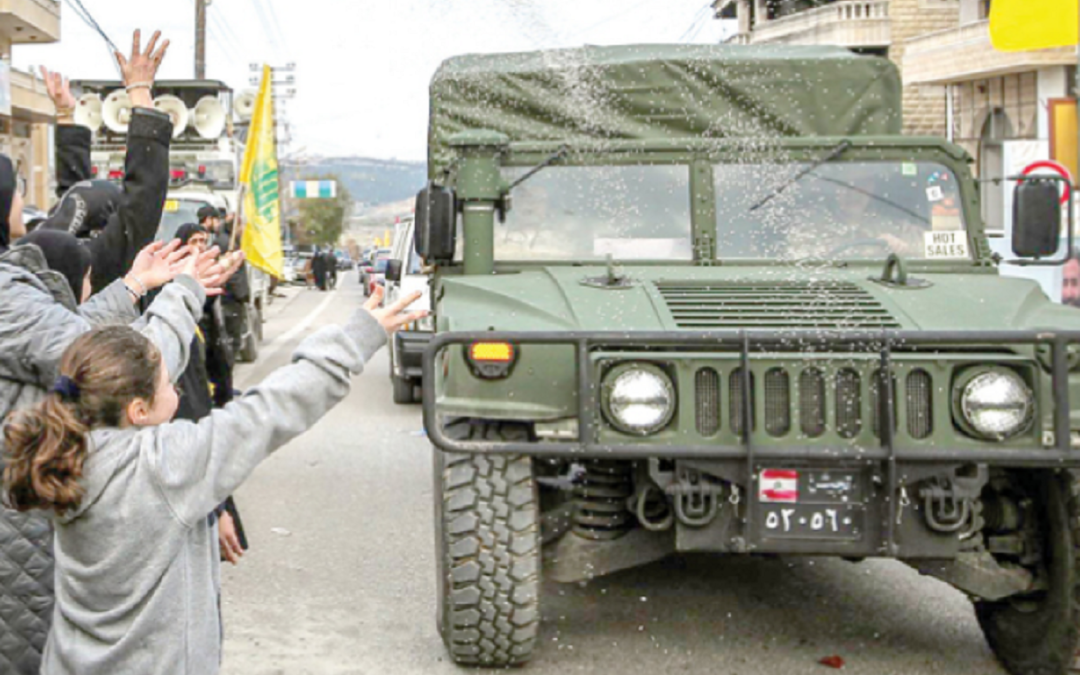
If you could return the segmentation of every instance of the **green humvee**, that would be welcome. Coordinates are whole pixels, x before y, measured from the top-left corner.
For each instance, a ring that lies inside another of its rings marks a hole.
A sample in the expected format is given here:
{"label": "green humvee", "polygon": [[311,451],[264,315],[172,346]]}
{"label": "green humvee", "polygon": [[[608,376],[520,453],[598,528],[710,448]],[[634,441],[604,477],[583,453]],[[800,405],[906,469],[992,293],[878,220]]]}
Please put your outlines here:
{"label": "green humvee", "polygon": [[938,139],[900,136],[900,79],[889,62],[828,47],[633,46],[455,58],[442,65],[431,85],[429,184],[417,198],[417,250],[436,270],[432,281],[436,331],[424,357],[424,416],[435,454],[439,629],[458,663],[499,666],[525,663],[537,647],[541,578],[578,582],[683,551],[897,558],[968,593],[991,647],[1013,674],[1065,672],[1079,641],[1080,495],[1072,470],[1080,465],[1079,366],[1080,312],[1051,303],[1033,282],[999,275],[1000,263],[1056,264],[1061,210],[1056,182],[1028,180],[1017,184],[1012,262],[993,256],[981,224],[977,188],[964,150]]}

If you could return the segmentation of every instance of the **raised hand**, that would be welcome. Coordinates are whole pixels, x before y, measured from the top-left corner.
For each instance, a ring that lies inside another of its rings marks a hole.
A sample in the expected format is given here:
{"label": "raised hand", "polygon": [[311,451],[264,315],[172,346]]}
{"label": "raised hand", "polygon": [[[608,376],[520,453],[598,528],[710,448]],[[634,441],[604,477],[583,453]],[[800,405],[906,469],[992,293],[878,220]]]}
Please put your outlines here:
{"label": "raised hand", "polygon": [[135,30],[133,38],[132,52],[130,57],[126,58],[118,50],[114,53],[123,76],[123,81],[134,106],[139,107],[153,107],[151,94],[152,87],[159,67],[170,43],[167,39],[157,48],[157,44],[160,37],[160,31],[155,31],[145,51],[141,51],[141,31]]}
{"label": "raised hand", "polygon": [[77,102],[71,91],[69,80],[57,72],[48,71],[43,65],[40,69],[48,94],[56,109],[59,124],[70,124],[74,122],[74,113]]}
{"label": "raised hand", "polygon": [[425,317],[430,313],[426,311],[420,311],[408,313],[403,313],[406,308],[422,296],[422,292],[414,292],[400,299],[388,307],[380,307],[385,293],[384,287],[376,286],[374,291],[363,307],[376,319],[388,334],[392,334],[405,325]]}
{"label": "raised hand", "polygon": [[187,262],[183,272],[192,276],[204,287],[208,296],[221,295],[224,291],[224,285],[240,267],[244,260],[244,255],[240,250],[225,255],[218,258],[219,251],[218,247],[213,247],[198,256]]}
{"label": "raised hand", "polygon": [[153,242],[141,250],[136,257],[130,271],[124,278],[124,282],[139,295],[143,295],[148,291],[161,286],[175,278],[182,271],[182,263],[186,258],[191,257],[187,247],[181,248],[181,242],[177,239],[167,244],[160,242]]}

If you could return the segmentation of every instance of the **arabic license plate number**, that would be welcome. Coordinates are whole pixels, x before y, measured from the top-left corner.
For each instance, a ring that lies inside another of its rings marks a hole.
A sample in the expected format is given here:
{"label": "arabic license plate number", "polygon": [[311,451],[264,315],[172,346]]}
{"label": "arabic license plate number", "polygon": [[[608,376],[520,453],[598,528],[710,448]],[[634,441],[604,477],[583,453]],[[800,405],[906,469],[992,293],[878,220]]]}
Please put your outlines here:
{"label": "arabic license plate number", "polygon": [[761,504],[760,515],[764,536],[779,538],[839,540],[860,540],[863,528],[863,509],[861,505],[778,504]]}

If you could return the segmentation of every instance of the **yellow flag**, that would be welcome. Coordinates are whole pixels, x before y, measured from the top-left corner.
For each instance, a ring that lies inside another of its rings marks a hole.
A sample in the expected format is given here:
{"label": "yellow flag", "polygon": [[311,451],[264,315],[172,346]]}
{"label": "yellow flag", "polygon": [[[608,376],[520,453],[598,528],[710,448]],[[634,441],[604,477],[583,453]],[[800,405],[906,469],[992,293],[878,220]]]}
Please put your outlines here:
{"label": "yellow flag", "polygon": [[992,0],[989,29],[993,48],[1003,51],[1024,51],[1076,45],[1078,41],[1078,0]]}
{"label": "yellow flag", "polygon": [[244,190],[244,211],[246,219],[241,245],[248,263],[279,278],[283,278],[284,259],[281,238],[279,187],[279,177],[275,141],[275,126],[271,86],[272,72],[268,66],[264,66],[262,80],[257,96],[240,173],[240,181]]}

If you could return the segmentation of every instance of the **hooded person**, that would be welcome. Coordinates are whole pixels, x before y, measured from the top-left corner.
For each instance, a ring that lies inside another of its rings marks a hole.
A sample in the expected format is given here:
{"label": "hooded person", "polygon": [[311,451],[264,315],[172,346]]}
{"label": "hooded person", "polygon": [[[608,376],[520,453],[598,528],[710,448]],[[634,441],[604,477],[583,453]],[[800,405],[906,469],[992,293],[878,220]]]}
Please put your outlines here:
{"label": "hooded person", "polygon": [[133,55],[128,65],[133,67],[139,59],[143,71],[125,75],[125,84],[136,84],[130,90],[132,101],[131,118],[127,134],[125,159],[122,182],[118,184],[110,180],[93,180],[91,149],[92,134],[89,128],[74,123],[75,101],[66,82],[56,74],[44,71],[46,85],[58,111],[55,144],[55,156],[58,203],[36,229],[62,230],[81,238],[90,251],[92,259],[92,288],[96,293],[126,273],[139,251],[154,239],[162,216],[170,180],[169,155],[173,126],[168,114],[154,108],[149,87],[153,83],[156,65],[144,61],[160,60],[164,53],[155,55]]}
{"label": "hooded person", "polygon": [[48,268],[61,274],[68,283],[74,297],[80,304],[90,297],[90,287],[91,255],[89,250],[75,237],[67,233],[53,230],[38,230],[29,234],[18,241],[19,246],[28,244],[36,246],[41,250]]}

